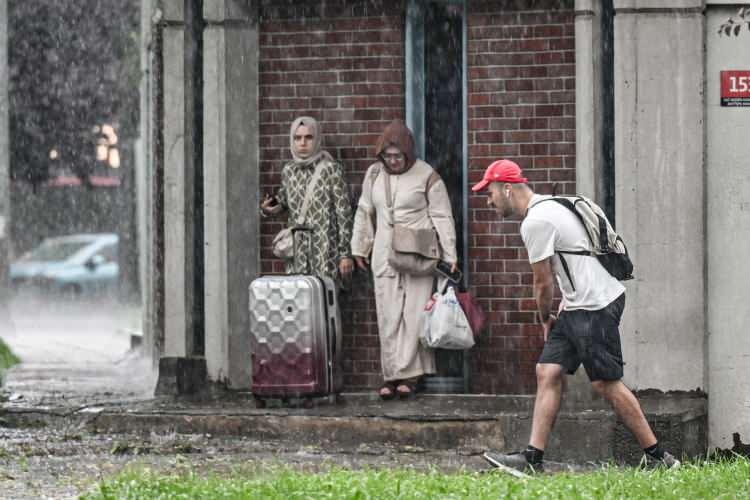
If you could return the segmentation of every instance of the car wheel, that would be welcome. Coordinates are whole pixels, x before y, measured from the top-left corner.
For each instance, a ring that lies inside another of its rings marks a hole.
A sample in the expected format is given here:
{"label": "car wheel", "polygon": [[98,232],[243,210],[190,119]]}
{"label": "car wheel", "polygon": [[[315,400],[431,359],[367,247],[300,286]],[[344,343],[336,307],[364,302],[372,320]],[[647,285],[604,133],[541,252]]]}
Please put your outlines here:
{"label": "car wheel", "polygon": [[80,296],[82,291],[80,286],[75,284],[66,284],[61,289],[61,294],[64,299],[76,299]]}

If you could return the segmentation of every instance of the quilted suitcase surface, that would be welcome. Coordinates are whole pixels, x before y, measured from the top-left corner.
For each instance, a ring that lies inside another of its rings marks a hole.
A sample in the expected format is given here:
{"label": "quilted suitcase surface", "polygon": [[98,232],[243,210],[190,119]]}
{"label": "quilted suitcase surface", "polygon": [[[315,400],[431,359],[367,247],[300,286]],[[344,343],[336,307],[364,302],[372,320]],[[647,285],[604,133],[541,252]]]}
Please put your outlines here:
{"label": "quilted suitcase surface", "polygon": [[304,275],[262,276],[251,283],[249,292],[252,381],[251,390],[256,397],[300,397],[323,396],[340,391],[340,374],[338,368],[338,358],[340,351],[340,316],[335,285],[331,279]]}

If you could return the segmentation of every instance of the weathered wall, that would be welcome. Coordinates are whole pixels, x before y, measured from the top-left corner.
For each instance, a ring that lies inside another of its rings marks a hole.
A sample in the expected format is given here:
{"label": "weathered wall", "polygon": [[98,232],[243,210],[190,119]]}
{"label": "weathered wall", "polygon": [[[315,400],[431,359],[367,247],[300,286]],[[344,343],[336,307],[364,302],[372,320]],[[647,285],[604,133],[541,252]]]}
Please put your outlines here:
{"label": "weathered wall", "polygon": [[[357,201],[366,168],[374,161],[374,144],[387,123],[394,118],[404,119],[404,4],[397,0],[381,2],[375,5],[371,2],[263,2],[261,8],[260,41],[260,191],[270,193],[278,189],[282,165],[291,158],[289,150],[289,126],[296,116],[308,114],[319,119],[324,133],[324,148],[342,162],[351,188],[353,202]],[[343,301],[345,384],[351,389],[374,387],[381,382],[376,318],[372,289],[365,275],[357,275],[352,293]],[[275,259],[271,251],[272,238],[283,226],[284,221],[265,219],[261,229],[261,255],[263,272],[283,272],[282,262]]]}
{"label": "weathered wall", "polygon": [[[535,2],[535,10],[518,10],[519,2],[469,2],[469,184],[479,181],[489,163],[498,158],[511,158],[519,163],[535,190],[541,193],[551,193],[553,183],[558,183],[558,194],[573,193],[575,189],[575,46],[573,9],[559,10],[559,2]],[[472,195],[469,199],[470,281],[489,314],[491,325],[489,334],[478,348],[472,350],[472,390],[476,392],[501,393],[533,392],[535,385],[534,367],[543,343],[540,329],[534,320],[536,307],[532,292],[532,276],[520,235],[518,221],[500,221],[495,213],[487,208],[485,195]]]}
{"label": "weathered wall", "polygon": [[204,4],[204,15],[207,25],[204,31],[203,56],[203,106],[204,112],[203,143],[204,174],[205,258],[203,267],[205,274],[205,351],[208,373],[211,380],[226,382],[234,389],[247,389],[250,384],[249,340],[247,326],[249,322],[248,299],[248,285],[259,273],[259,246],[255,243],[259,232],[258,189],[258,31],[256,11],[240,0],[224,0]]}
{"label": "weathered wall", "polygon": [[[325,131],[324,146],[343,163],[356,202],[366,167],[373,161],[373,146],[380,132],[392,118],[404,118],[405,2],[396,0],[380,2],[261,2],[260,33],[260,193],[271,192],[278,187],[282,164],[290,158],[288,128],[294,116],[308,113],[319,118]],[[476,182],[491,161],[504,156],[518,160],[539,192],[549,192],[556,182],[560,193],[572,193],[575,188],[575,73],[573,9],[560,10],[560,1],[534,2],[533,10],[519,10],[519,2],[468,2],[469,181]],[[534,391],[534,366],[542,344],[540,330],[534,319],[530,269],[520,239],[517,222],[499,222],[487,207],[484,195],[469,197],[470,281],[491,318],[490,332],[471,353],[472,392],[521,393]],[[380,383],[378,340],[372,291],[365,276],[359,276],[344,306],[345,383],[348,389],[374,388]],[[273,237],[283,226],[280,220],[263,222],[261,230],[262,272],[283,272],[281,262],[274,259],[269,247]]]}
{"label": "weathered wall", "polygon": [[7,308],[7,266],[9,261],[8,248],[9,250],[8,240],[10,213],[9,184],[9,163],[8,96],[8,81],[9,77],[7,62],[7,5],[6,0],[0,0],[0,335],[4,332],[10,333],[11,329],[9,315]]}
{"label": "weathered wall", "polygon": [[704,162],[703,40],[704,22],[701,0],[665,1],[615,0],[615,115],[616,217],[618,230],[625,236],[635,267],[635,280],[627,282],[627,305],[621,329],[623,350],[626,361],[625,381],[635,389],[688,390],[705,389],[704,364],[705,323],[704,222]]}
{"label": "weathered wall", "polygon": [[709,443],[711,447],[732,448],[732,433],[738,432],[743,443],[750,442],[750,387],[747,382],[750,354],[750,337],[747,333],[747,326],[750,322],[750,309],[747,305],[748,260],[747,251],[750,246],[750,176],[748,169],[750,158],[750,143],[747,138],[750,127],[750,108],[720,107],[720,70],[750,70],[750,32],[745,28],[738,37],[718,36],[717,31],[719,26],[737,12],[739,7],[711,7],[707,10],[706,41],[706,122],[707,136],[706,181],[707,231],[708,371],[709,413]]}

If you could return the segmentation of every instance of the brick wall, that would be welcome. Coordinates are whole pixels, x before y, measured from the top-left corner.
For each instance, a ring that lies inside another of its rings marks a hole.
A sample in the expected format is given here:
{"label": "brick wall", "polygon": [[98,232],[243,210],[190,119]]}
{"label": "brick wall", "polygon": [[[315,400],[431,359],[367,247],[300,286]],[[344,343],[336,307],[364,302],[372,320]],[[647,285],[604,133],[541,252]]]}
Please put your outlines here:
{"label": "brick wall", "polygon": [[[358,197],[364,171],[373,160],[373,146],[378,135],[392,118],[404,118],[404,4],[402,0],[301,2],[264,0],[261,5],[260,45],[261,193],[277,190],[283,163],[290,158],[288,128],[294,117],[307,113],[320,119],[325,133],[324,147],[343,162],[355,201]],[[550,192],[553,183],[559,183],[558,193],[574,192],[575,119],[574,114],[574,38],[572,9],[560,10],[558,1],[519,2],[507,0],[469,2],[469,124],[470,182],[477,182],[488,162],[500,157],[517,159],[538,192]],[[535,324],[530,270],[518,231],[518,222],[501,222],[486,208],[484,196],[469,197],[471,284],[491,317],[491,330],[471,352],[472,392],[499,393],[530,393],[535,387],[533,368],[542,344],[540,328]],[[368,277],[358,276],[352,293],[345,296],[345,382],[347,391],[377,387],[381,380],[374,301]],[[261,239],[263,273],[284,271],[270,251],[272,236],[282,228],[282,221],[263,221]],[[521,5],[532,5],[535,10],[516,10]]]}
{"label": "brick wall", "polygon": [[[535,192],[550,193],[555,182],[558,194],[575,192],[575,128],[574,35],[573,10],[540,8],[557,2],[536,2],[538,10],[524,11],[514,9],[520,2],[470,2],[468,58],[469,68],[469,182],[477,182],[490,162],[499,158],[511,158],[521,165]],[[535,308],[531,285],[532,276],[520,236],[518,221],[500,221],[492,211],[487,209],[485,196],[473,195],[469,199],[471,282],[489,313],[492,325],[489,333],[472,353],[472,387],[475,392],[500,393],[524,393],[535,391],[534,365],[543,344],[540,327],[534,322]]]}
{"label": "brick wall", "polygon": [[[358,199],[365,171],[374,160],[374,144],[385,126],[394,118],[404,118],[404,35],[404,9],[401,1],[372,2],[364,1],[348,1],[304,2],[276,0],[264,2],[261,7],[260,42],[260,147],[261,193],[274,191],[279,187],[282,165],[292,157],[289,151],[289,126],[296,116],[309,115],[319,119],[324,133],[323,147],[342,163],[350,184],[353,202]],[[368,277],[361,275],[355,278],[354,292],[343,297],[345,384],[348,391],[376,387],[381,381],[377,330],[373,293]],[[272,237],[283,227],[283,220],[263,221],[261,232],[263,273],[283,272],[283,263],[275,259],[270,250]]]}

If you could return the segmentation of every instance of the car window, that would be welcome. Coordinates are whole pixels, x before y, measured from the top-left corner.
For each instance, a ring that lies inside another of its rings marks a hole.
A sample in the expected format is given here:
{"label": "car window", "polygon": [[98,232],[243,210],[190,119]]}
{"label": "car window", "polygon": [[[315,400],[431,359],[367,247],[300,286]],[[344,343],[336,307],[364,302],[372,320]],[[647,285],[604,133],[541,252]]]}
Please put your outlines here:
{"label": "car window", "polygon": [[82,241],[48,241],[43,243],[38,247],[23,256],[20,260],[25,261],[40,261],[44,262],[57,261],[61,261],[70,257],[91,243],[90,242]]}
{"label": "car window", "polygon": [[112,244],[104,247],[97,252],[97,254],[104,258],[104,262],[108,263],[113,262],[118,262],[117,248],[117,244]]}

